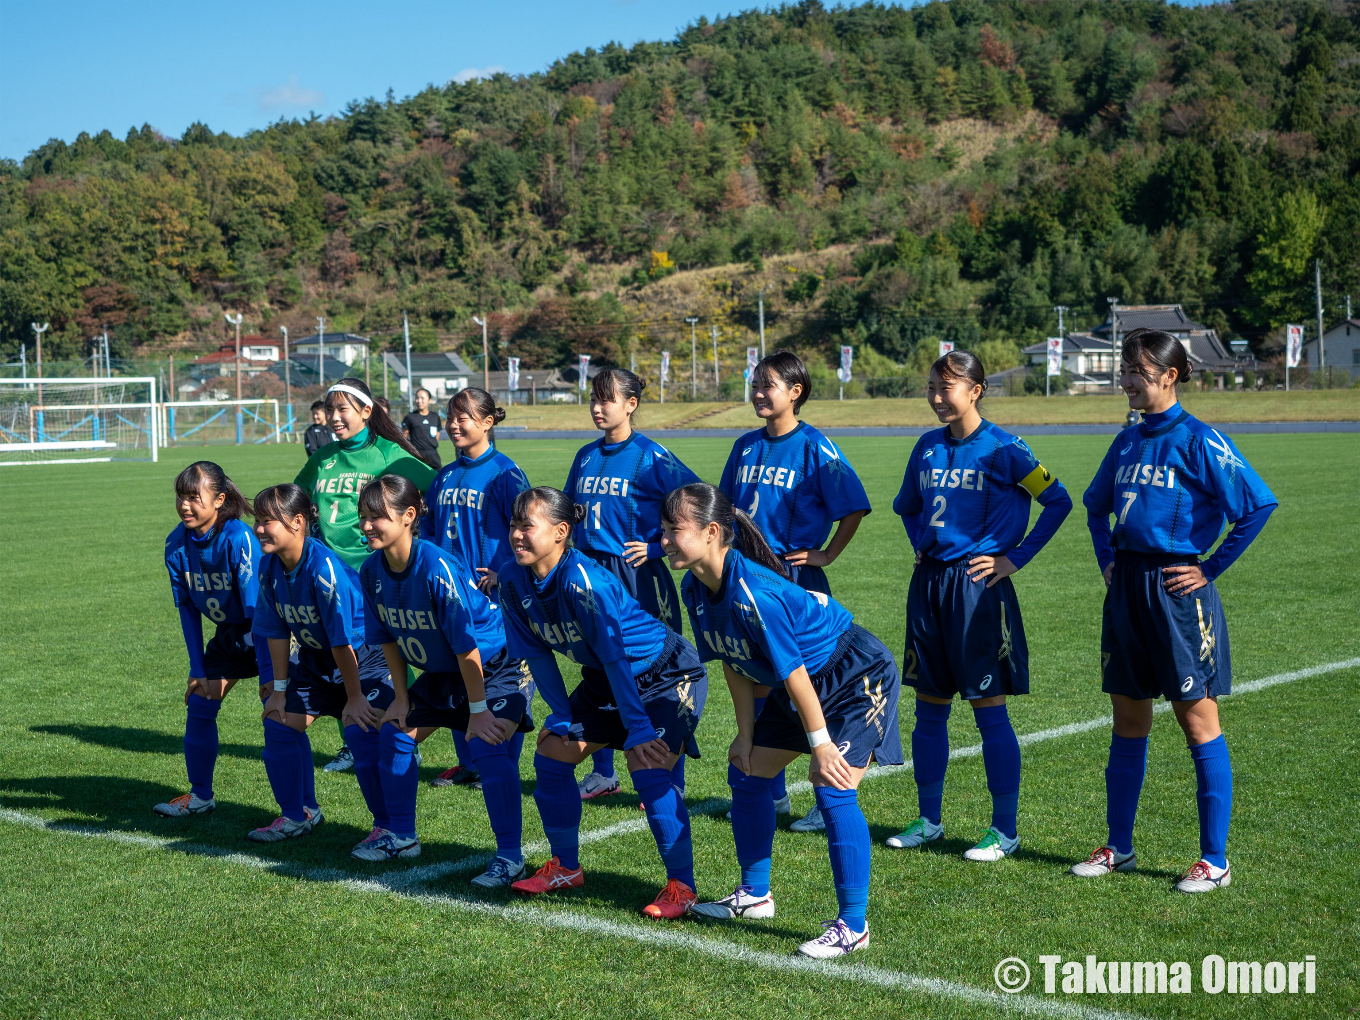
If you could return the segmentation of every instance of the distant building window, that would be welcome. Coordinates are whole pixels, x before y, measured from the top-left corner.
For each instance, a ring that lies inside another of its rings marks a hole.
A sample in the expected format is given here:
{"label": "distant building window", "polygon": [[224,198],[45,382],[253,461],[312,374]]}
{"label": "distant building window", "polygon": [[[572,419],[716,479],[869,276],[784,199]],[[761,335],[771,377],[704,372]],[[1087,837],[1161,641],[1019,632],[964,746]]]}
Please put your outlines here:
{"label": "distant building window", "polygon": [[1360,348],[1355,348],[1352,352],[1354,366],[1360,367]]}

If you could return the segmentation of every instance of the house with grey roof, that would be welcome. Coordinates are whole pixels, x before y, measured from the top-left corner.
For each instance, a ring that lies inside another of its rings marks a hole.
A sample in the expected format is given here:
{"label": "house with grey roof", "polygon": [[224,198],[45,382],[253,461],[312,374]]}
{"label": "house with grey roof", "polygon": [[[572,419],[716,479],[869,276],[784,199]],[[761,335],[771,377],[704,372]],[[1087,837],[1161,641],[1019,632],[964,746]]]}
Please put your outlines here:
{"label": "house with grey roof", "polygon": [[[1337,373],[1348,372],[1353,380],[1360,375],[1360,319],[1348,317],[1323,333],[1322,363]],[[1312,370],[1317,370],[1319,361],[1316,337],[1302,345],[1302,361]]]}

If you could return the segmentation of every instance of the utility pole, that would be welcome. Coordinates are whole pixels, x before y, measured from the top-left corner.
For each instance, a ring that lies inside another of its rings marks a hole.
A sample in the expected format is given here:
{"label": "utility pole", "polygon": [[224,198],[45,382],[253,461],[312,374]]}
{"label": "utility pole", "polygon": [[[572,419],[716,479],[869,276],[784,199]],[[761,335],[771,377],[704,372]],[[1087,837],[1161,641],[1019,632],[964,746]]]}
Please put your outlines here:
{"label": "utility pole", "polygon": [[715,399],[720,399],[719,369],[717,347],[718,329],[715,323],[712,328],[713,363],[714,373]]}
{"label": "utility pole", "polygon": [[407,376],[408,411],[414,411],[414,383],[411,364],[411,352],[409,332],[409,323],[407,313],[403,311],[403,326],[405,357]]}
{"label": "utility pole", "polygon": [[1064,313],[1069,310],[1068,306],[1063,306],[1053,306],[1058,315],[1058,328],[1059,336],[1065,339],[1064,322]]}
{"label": "utility pole", "polygon": [[1111,377],[1111,393],[1117,392],[1118,388],[1117,382],[1119,365],[1118,334],[1118,311],[1119,297],[1107,297],[1111,311],[1111,352],[1112,356]]}
{"label": "utility pole", "polygon": [[280,328],[283,338],[283,349],[285,370],[286,402],[288,413],[289,433],[293,431],[294,414],[291,396],[291,377],[289,355],[289,343],[288,330],[286,326]]}
{"label": "utility pole", "polygon": [[688,317],[684,320],[691,325],[691,398],[693,402],[697,397],[697,351],[695,329],[698,321],[698,317]]}
{"label": "utility pole", "polygon": [[1323,334],[1324,330],[1323,308],[1321,288],[1320,259],[1315,259],[1315,287],[1318,336],[1318,361],[1320,374],[1325,367],[1325,358]]}
{"label": "utility pole", "polygon": [[325,384],[324,361],[325,352],[324,349],[324,328],[325,318],[321,316],[317,317],[318,329],[318,370],[320,385],[324,388]]}
{"label": "utility pole", "polygon": [[486,318],[480,318],[473,316],[473,321],[481,327],[482,331],[483,349],[483,389],[489,393],[489,358],[487,332],[487,322]]}
{"label": "utility pole", "polygon": [[[1054,306],[1053,310],[1057,312],[1058,316],[1058,328],[1059,338],[1065,341],[1064,318],[1065,311],[1069,310],[1068,306],[1060,306]],[[1046,351],[1045,372],[1045,379],[1046,397],[1051,396],[1051,377],[1048,371],[1047,353]]]}
{"label": "utility pole", "polygon": [[106,328],[104,328],[102,334],[102,342],[103,358],[106,377],[112,377],[111,364],[111,355],[109,342]]}
{"label": "utility pole", "polygon": [[240,336],[240,327],[243,320],[243,313],[236,313],[234,317],[231,313],[224,313],[224,317],[227,322],[235,327],[235,358],[236,398],[238,402],[242,399],[240,357],[241,359]]}
{"label": "utility pole", "polygon": [[763,294],[764,286],[758,290],[758,305],[759,339],[760,355],[763,360],[766,354],[765,341],[765,329],[763,303]]}
{"label": "utility pole", "polygon": [[[42,359],[41,338],[43,333],[49,329],[49,323],[45,322],[40,326],[35,322],[31,322],[31,328],[36,336],[36,373],[38,381],[37,386],[37,400],[39,409],[43,404],[42,377]],[[42,441],[45,437],[43,413],[40,409],[37,413],[37,441]],[[35,441],[31,432],[29,441]]]}

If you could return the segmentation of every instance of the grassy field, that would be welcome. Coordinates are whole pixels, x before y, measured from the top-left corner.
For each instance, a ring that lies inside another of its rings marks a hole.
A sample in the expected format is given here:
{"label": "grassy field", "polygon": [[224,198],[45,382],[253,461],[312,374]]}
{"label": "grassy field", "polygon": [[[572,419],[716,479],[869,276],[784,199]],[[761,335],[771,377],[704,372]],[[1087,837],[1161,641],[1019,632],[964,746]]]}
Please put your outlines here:
{"label": "grassy field", "polygon": [[[326,824],[305,840],[264,848],[241,838],[276,812],[262,766],[259,709],[250,690],[234,692],[222,710],[216,813],[180,822],[153,818],[150,805],[186,790],[181,749],[185,656],[160,557],[173,522],[171,479],[197,451],[173,451],[160,464],[45,467],[6,472],[0,532],[0,848],[4,862],[0,1017],[670,1017],[989,1017],[995,1015],[1202,1017],[1344,1016],[1360,999],[1353,764],[1360,749],[1354,714],[1360,690],[1356,506],[1360,436],[1264,434],[1238,442],[1283,502],[1261,539],[1222,580],[1238,684],[1347,660],[1354,664],[1235,695],[1221,705],[1235,770],[1231,889],[1205,897],[1177,896],[1169,885],[1198,853],[1193,768],[1170,714],[1157,715],[1136,839],[1141,871],[1095,882],[1071,880],[1063,871],[1104,838],[1105,700],[1097,676],[1101,586],[1079,510],[1017,580],[1031,651],[1034,694],[1011,702],[1016,731],[1037,736],[1025,749],[1018,856],[993,866],[959,859],[987,825],[989,806],[980,754],[956,757],[947,776],[944,844],[929,853],[889,851],[880,842],[915,817],[915,788],[906,770],[866,780],[860,795],[876,841],[870,909],[872,948],[836,965],[802,965],[789,953],[836,909],[823,836],[778,831],[775,848],[776,919],[734,926],[648,923],[638,912],[661,886],[662,871],[632,792],[585,805],[585,889],[527,905],[506,895],[474,895],[467,883],[478,856],[494,846],[478,793],[421,787],[418,816],[425,853],[414,865],[363,867],[347,853],[368,827],[353,776],[317,773]],[[838,597],[894,649],[902,647],[909,550],[890,507],[912,440],[855,438],[843,444],[878,507],[830,575]],[[718,675],[699,734],[705,756],[688,770],[700,894],[726,893],[738,876],[723,804],[732,713]],[[1044,995],[1040,954],[1191,963],[1192,995]],[[1316,995],[1212,995],[1201,990],[1199,961],[1210,953],[1248,962],[1317,960]],[[296,446],[213,450],[246,492],[292,476],[300,463]],[[1035,450],[1079,498],[1106,445],[1100,437],[1037,437]],[[575,443],[527,439],[509,447],[534,481],[560,482]],[[730,444],[717,439],[675,441],[672,448],[703,476],[716,479]],[[1035,979],[1022,996],[997,994],[992,971],[1007,956],[1027,960]],[[525,827],[533,864],[543,859],[528,755],[524,761]],[[426,778],[453,762],[451,741],[442,733],[424,745]],[[969,712],[960,705],[949,723],[955,751],[979,743]],[[335,725],[324,719],[312,731],[318,763],[339,743]],[[795,816],[812,806],[806,791],[795,795]]]}
{"label": "grassy field", "polygon": [[[1360,421],[1360,388],[1352,389],[1221,393],[1185,391],[1183,406],[1204,420],[1217,423],[1280,421]],[[1077,396],[1073,397],[993,397],[986,402],[986,417],[1002,425],[1122,423],[1129,407],[1122,396]],[[939,423],[923,398],[906,399],[814,400],[805,405],[803,417],[817,427],[935,426]],[[647,429],[686,428],[755,428],[760,426],[748,404],[701,402],[647,403],[641,409],[639,421]],[[507,425],[543,430],[593,428],[587,409],[571,404],[508,407]]]}

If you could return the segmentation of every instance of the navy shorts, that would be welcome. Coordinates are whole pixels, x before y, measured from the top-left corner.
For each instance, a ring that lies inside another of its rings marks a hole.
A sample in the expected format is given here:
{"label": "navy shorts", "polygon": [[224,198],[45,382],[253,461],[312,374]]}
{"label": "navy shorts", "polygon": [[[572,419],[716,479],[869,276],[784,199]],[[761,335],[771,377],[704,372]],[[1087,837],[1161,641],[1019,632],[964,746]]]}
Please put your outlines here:
{"label": "navy shorts", "polygon": [[985,579],[975,581],[968,578],[966,558],[947,563],[924,556],[911,577],[907,600],[907,633],[903,664],[903,680],[918,693],[948,699],[957,694],[966,700],[1029,693],[1028,651],[1018,599],[1009,576],[990,588]]}
{"label": "navy shorts", "polygon": [[[408,689],[409,709],[406,722],[409,727],[447,728],[460,732],[466,731],[470,715],[466,688],[460,671],[444,672],[426,671]],[[510,657],[507,650],[503,648],[483,665],[487,707],[496,718],[516,721],[520,732],[527,732],[533,728],[530,706],[534,693],[533,680],[523,660]]]}
{"label": "navy shorts", "polygon": [[[817,592],[830,596],[831,592],[828,579],[823,568],[818,566],[804,565],[798,566],[784,562],[784,566],[788,573],[790,581],[809,592]],[[782,554],[779,558],[783,561]]]}
{"label": "navy shorts", "polygon": [[[329,653],[315,654],[302,654],[290,670],[290,683],[286,694],[285,711],[290,713],[339,718],[348,699],[342,678]],[[374,708],[384,712],[394,698],[393,684],[381,646],[365,645],[356,648],[362,692]]]}
{"label": "navy shorts", "polygon": [[1220,598],[1214,583],[1177,597],[1167,593],[1162,585],[1162,567],[1198,563],[1197,556],[1149,555],[1119,552],[1104,603],[1101,647],[1102,691],[1141,700],[1163,696],[1169,701],[1191,701],[1227,695],[1231,689],[1231,670],[1228,632]]}
{"label": "navy shorts", "polygon": [[590,551],[585,553],[619,579],[630,594],[648,614],[679,633],[681,626],[677,588],[665,558],[649,560],[639,567],[632,567],[623,557],[604,552]]}
{"label": "navy shorts", "polygon": [[219,623],[213,636],[206,644],[203,656],[205,679],[229,679],[236,680],[257,677],[259,670],[251,629],[251,622],[248,620],[240,623]]}
{"label": "navy shorts", "polygon": [[[696,650],[684,637],[668,630],[666,647],[654,665],[636,679],[644,707],[651,722],[672,753],[683,753],[694,758],[701,757],[694,735],[703,711],[708,691],[707,671]],[[582,667],[582,681],[570,695],[572,723],[570,737],[622,751],[628,734],[604,670]]]}
{"label": "navy shorts", "polygon": [[[904,759],[898,716],[901,681],[890,651],[876,636],[855,624],[841,638],[829,662],[810,679],[820,701],[827,731],[851,767],[866,768],[871,757],[882,765],[899,765]],[[785,687],[775,687],[767,699],[754,727],[753,745],[810,754],[806,732]]]}

